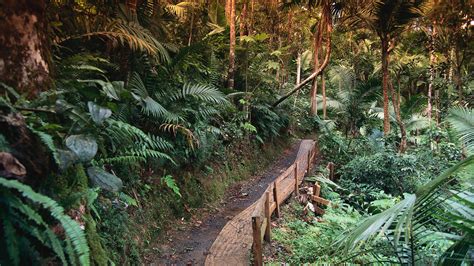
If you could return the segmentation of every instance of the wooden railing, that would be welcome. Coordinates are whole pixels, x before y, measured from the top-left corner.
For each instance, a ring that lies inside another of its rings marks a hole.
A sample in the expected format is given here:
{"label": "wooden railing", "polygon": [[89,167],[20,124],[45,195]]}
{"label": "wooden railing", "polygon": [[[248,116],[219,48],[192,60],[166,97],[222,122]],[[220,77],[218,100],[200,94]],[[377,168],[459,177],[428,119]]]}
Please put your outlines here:
{"label": "wooden railing", "polygon": [[254,264],[258,266],[263,265],[263,240],[269,242],[271,238],[271,217],[274,211],[276,216],[280,218],[280,205],[294,192],[296,196],[300,193],[298,188],[302,181],[305,174],[310,172],[314,160],[316,155],[316,146],[314,141],[309,149],[309,150],[302,152],[301,149],[297,156],[295,162],[288,168],[281,175],[277,177],[273,183],[269,185],[262,197],[255,203],[256,205],[252,215],[252,220],[253,240],[252,249]]}

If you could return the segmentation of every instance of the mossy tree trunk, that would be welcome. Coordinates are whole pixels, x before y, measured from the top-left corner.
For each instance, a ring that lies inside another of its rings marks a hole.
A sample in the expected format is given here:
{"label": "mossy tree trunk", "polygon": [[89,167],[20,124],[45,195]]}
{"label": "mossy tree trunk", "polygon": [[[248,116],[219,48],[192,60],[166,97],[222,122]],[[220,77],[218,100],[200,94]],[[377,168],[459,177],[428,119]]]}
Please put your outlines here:
{"label": "mossy tree trunk", "polygon": [[45,14],[46,4],[44,0],[3,0],[0,4],[0,81],[5,83],[30,97],[36,96],[39,92],[47,89],[50,83],[49,76],[49,71],[50,51],[47,38],[47,24],[45,18]]}

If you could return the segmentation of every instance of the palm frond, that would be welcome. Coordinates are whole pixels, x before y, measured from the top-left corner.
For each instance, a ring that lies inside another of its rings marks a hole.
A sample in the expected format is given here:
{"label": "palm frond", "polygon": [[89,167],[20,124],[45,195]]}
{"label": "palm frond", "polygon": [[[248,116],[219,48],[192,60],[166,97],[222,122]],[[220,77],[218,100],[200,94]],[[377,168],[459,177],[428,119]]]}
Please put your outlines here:
{"label": "palm frond", "polygon": [[[414,263],[416,259],[417,244],[424,238],[428,236],[427,232],[427,228],[431,223],[436,224],[440,217],[452,215],[452,207],[444,207],[449,199],[453,197],[454,193],[445,193],[446,186],[462,171],[468,172],[474,163],[474,156],[471,156],[448,169],[436,178],[420,188],[415,194],[407,194],[401,202],[379,214],[369,217],[360,225],[350,232],[342,236],[335,242],[335,246],[346,254],[356,253],[361,250],[365,250],[385,238],[393,248],[394,255],[398,256],[401,263]],[[409,255],[408,262],[406,255]]]}
{"label": "palm frond", "polygon": [[447,119],[450,124],[454,129],[456,131],[457,135],[462,142],[470,153],[474,153],[474,110],[466,108],[458,107],[450,109],[449,114]]}

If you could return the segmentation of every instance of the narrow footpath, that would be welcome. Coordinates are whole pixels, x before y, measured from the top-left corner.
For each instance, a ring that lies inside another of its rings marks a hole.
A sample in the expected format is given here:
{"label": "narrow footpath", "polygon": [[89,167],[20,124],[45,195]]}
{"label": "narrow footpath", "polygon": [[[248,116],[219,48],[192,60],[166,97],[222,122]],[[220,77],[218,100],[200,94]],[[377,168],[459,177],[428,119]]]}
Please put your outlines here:
{"label": "narrow footpath", "polygon": [[[279,158],[276,158],[275,163],[268,168],[263,174],[249,180],[235,184],[228,189],[225,197],[222,201],[222,206],[211,213],[208,213],[203,220],[198,222],[192,226],[188,226],[185,230],[176,230],[170,233],[165,240],[157,246],[158,257],[148,258],[151,265],[204,265],[210,249],[216,238],[227,223],[258,200],[269,184],[291,165],[295,160],[297,156],[301,141],[295,141],[291,147],[283,152]],[[250,249],[250,247],[243,247]]]}

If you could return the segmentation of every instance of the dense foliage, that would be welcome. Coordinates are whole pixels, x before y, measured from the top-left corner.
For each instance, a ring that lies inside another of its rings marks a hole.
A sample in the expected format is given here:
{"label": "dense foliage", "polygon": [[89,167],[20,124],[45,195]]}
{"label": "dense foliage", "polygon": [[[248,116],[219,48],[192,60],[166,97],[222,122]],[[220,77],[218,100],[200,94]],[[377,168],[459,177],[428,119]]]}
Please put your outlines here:
{"label": "dense foliage", "polygon": [[[425,263],[463,261],[473,246],[472,202],[472,172],[460,170],[472,162],[474,122],[473,111],[473,4],[468,1],[354,0],[289,1],[221,0],[204,1],[124,0],[24,0],[0,2],[0,141],[0,264],[98,264],[140,264],[150,251],[150,243],[167,230],[174,219],[190,217],[194,209],[220,199],[229,185],[250,176],[275,158],[275,152],[286,145],[285,139],[307,136],[318,138],[320,151],[325,162],[335,162],[338,187],[323,192],[337,207],[328,209],[322,223],[313,215],[300,222],[300,210],[295,203],[293,213],[276,233],[276,241],[288,249],[275,259],[292,263],[339,262],[353,257],[356,263],[384,260],[403,264],[414,263],[414,256],[426,257]],[[444,238],[432,245],[417,242],[415,229],[400,230],[411,222],[421,224],[422,229],[440,233]],[[385,249],[391,242],[407,244],[395,252]],[[437,208],[426,205],[426,200],[434,197],[442,201]],[[373,246],[381,245],[380,254],[363,252]],[[465,211],[448,212],[445,201]],[[373,231],[351,230],[362,224]],[[381,241],[375,234],[386,235],[389,240]],[[442,220],[442,214],[459,222]],[[440,231],[433,221],[444,225]],[[442,174],[454,167],[453,174]],[[442,176],[444,181],[432,184]],[[344,240],[339,234],[351,236]]]}

